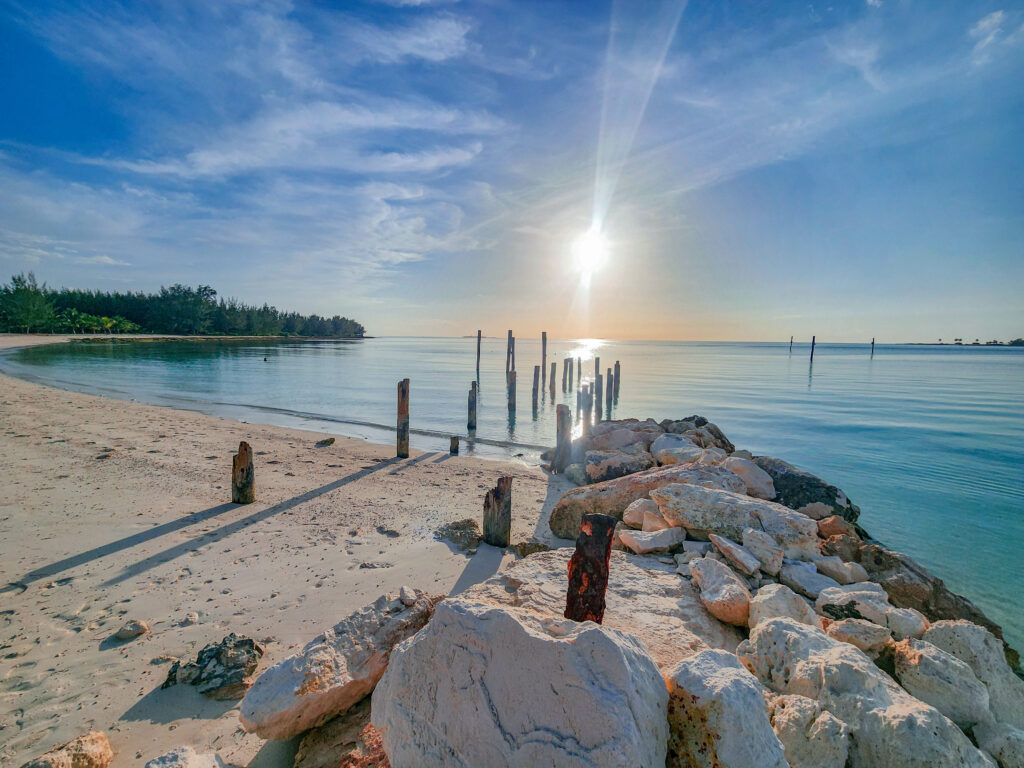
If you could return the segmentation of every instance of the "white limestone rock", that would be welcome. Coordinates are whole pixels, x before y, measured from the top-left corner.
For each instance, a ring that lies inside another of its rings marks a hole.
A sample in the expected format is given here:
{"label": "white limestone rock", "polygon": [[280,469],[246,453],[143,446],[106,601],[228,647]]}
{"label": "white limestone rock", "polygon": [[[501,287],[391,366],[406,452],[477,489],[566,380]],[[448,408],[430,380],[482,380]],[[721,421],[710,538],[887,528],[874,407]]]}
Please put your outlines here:
{"label": "white limestone rock", "polygon": [[874,658],[890,639],[891,634],[888,628],[878,625],[864,619],[845,619],[831,622],[826,629],[826,634],[834,639],[851,644]]}
{"label": "white limestone rock", "polygon": [[393,768],[439,768],[453,766],[526,766],[543,765],[591,768],[629,765],[658,766],[665,764],[668,733],[666,687],[658,668],[637,638],[591,622],[578,623],[467,598],[463,595],[440,602],[429,625],[394,649],[388,669],[372,695],[371,717]]}
{"label": "white limestone rock", "polygon": [[987,688],[976,676],[969,666],[952,655],[925,641],[908,639],[894,645],[894,661],[895,679],[914,697],[934,707],[956,723],[964,731],[976,724],[993,720],[989,708],[989,696]]}
{"label": "white limestone rock", "polygon": [[816,598],[815,609],[821,615],[836,619],[825,610],[825,606],[833,606],[846,609],[855,609],[861,617],[881,626],[888,626],[887,613],[893,607],[889,605],[887,595],[882,587],[872,582],[862,582],[853,585],[835,586],[821,591]]}
{"label": "white limestone rock", "polygon": [[895,639],[900,640],[907,638],[920,639],[930,625],[926,617],[918,610],[911,608],[903,608],[889,607],[885,614],[886,624],[892,632]]}
{"label": "white limestone rock", "polygon": [[620,539],[626,548],[637,554],[646,554],[656,552],[667,552],[679,546],[685,538],[685,532],[682,528],[674,527],[652,532],[625,530],[620,533]]}
{"label": "white limestone rock", "polygon": [[752,576],[758,574],[760,567],[760,561],[755,556],[740,545],[727,538],[710,533],[709,539],[714,546],[736,570],[747,576]]}
{"label": "white limestone rock", "polygon": [[779,617],[787,617],[816,628],[820,625],[818,617],[805,600],[788,587],[782,584],[770,583],[760,587],[749,603],[748,626],[752,629],[760,623],[768,619]]}
{"label": "white limestone rock", "polygon": [[642,526],[643,532],[657,532],[671,527],[655,506],[654,510],[645,509]]}
{"label": "white limestone rock", "polygon": [[1024,731],[1006,723],[987,723],[977,725],[973,732],[979,746],[995,758],[1001,768],[1024,768]]}
{"label": "white limestone rock", "polygon": [[833,579],[841,585],[867,581],[868,575],[865,569],[859,563],[847,562],[836,556],[814,558],[813,562],[819,572]]}
{"label": "white limestone rock", "polygon": [[724,651],[708,650],[695,655],[679,663],[666,677],[669,694],[668,720],[670,728],[667,768],[788,768],[781,743],[773,731],[768,715],[762,686],[734,655]]}
{"label": "white limestone rock", "polygon": [[1000,641],[984,628],[964,620],[935,622],[923,635],[924,640],[954,656],[967,664],[988,689],[991,710],[997,721],[1010,724],[1024,731],[1024,682],[1013,673],[1006,661]]}
{"label": "white limestone rock", "polygon": [[590,482],[596,483],[614,479],[639,472],[653,467],[655,463],[653,457],[641,449],[633,450],[638,446],[634,445],[618,451],[586,451],[584,464],[587,477]]}
{"label": "white limestone rock", "polygon": [[747,458],[742,458],[733,454],[722,462],[723,467],[733,472],[743,480],[749,496],[761,499],[770,500],[774,499],[776,494],[771,476]]}
{"label": "white limestone rock", "polygon": [[385,670],[393,646],[422,628],[427,622],[435,605],[441,598],[416,590],[416,600],[411,607],[404,605],[397,595],[383,595],[373,603],[355,612],[305,646],[302,651],[281,661],[259,676],[241,702],[239,719],[243,729],[266,739],[288,739],[322,723],[347,709],[371,692]]}
{"label": "white limestone rock", "polygon": [[775,692],[801,695],[815,700],[850,727],[848,764],[850,768],[993,768],[991,759],[974,747],[963,733],[937,710],[912,697],[875,665],[868,656],[850,644],[836,641],[821,631],[787,618],[775,618],[760,623],[737,649],[737,656],[761,681]]}
{"label": "white limestone rock", "polygon": [[704,449],[682,435],[667,433],[661,435],[651,443],[650,451],[656,461],[663,466],[678,464],[684,464],[696,461],[704,455]]}
{"label": "white limestone rock", "polygon": [[848,755],[849,728],[845,723],[821,707],[820,703],[800,695],[769,696],[769,710],[773,728],[784,748],[785,756],[790,768],[845,768]]}
{"label": "white limestone rock", "polygon": [[683,552],[688,553],[693,553],[699,556],[704,556],[711,552],[714,546],[708,541],[700,541],[688,540],[682,543]]}
{"label": "white limestone rock", "polygon": [[807,559],[820,555],[818,547],[817,524],[793,510],[771,502],[752,498],[743,494],[686,484],[670,484],[650,491],[650,498],[657,503],[662,514],[671,524],[684,527],[697,539],[706,540],[711,533],[739,541],[745,528],[759,529],[770,535],[789,557]]}
{"label": "white limestone rock", "polygon": [[638,530],[642,529],[645,514],[650,511],[659,514],[658,506],[651,499],[638,499],[627,506],[622,515],[622,520],[628,527]]}
{"label": "white limestone rock", "polygon": [[809,567],[803,564],[786,564],[779,571],[779,581],[795,591],[812,599],[816,599],[822,591],[840,585],[835,580],[817,571],[813,566]]}
{"label": "white limestone rock", "polygon": [[784,553],[781,547],[776,544],[773,538],[759,529],[745,528],[742,533],[742,545],[760,561],[761,568],[765,573],[775,576],[779,573],[784,561]]}
{"label": "white limestone rock", "polygon": [[689,562],[691,576],[699,588],[701,601],[710,613],[723,622],[738,626],[745,626],[748,620],[751,597],[748,587],[739,576],[726,565],[708,557],[693,560]]}
{"label": "white limestone rock", "polygon": [[152,759],[145,764],[145,768],[222,768],[223,763],[217,754],[207,753],[199,753],[190,746],[184,746],[175,749],[163,755]]}

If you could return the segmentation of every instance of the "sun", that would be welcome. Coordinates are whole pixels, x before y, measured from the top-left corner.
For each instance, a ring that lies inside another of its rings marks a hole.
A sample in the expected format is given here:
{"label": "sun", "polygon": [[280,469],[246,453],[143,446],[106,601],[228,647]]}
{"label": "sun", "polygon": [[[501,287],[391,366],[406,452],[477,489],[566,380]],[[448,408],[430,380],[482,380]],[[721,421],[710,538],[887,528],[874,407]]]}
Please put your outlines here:
{"label": "sun", "polygon": [[571,249],[574,265],[579,273],[584,276],[588,276],[598,270],[608,261],[609,245],[607,240],[600,230],[593,227],[586,232],[578,236],[573,243]]}

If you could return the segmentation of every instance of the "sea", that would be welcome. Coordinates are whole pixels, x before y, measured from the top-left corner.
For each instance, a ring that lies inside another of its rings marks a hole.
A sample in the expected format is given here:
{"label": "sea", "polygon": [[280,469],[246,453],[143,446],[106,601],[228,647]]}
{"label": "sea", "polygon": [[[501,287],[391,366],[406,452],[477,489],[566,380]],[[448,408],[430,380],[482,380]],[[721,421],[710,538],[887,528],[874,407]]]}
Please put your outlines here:
{"label": "sea", "polygon": [[[876,345],[818,343],[811,361],[809,344],[578,340],[549,339],[535,409],[532,394],[535,367],[543,364],[540,338],[516,338],[514,411],[509,409],[506,336],[484,338],[480,347],[477,429],[467,434],[467,397],[477,375],[477,338],[387,337],[348,341],[247,340],[69,343],[13,350],[0,356],[0,371],[57,387],[275,425],[297,427],[391,444],[395,439],[397,383],[409,377],[412,449],[447,452],[451,435],[460,435],[463,454],[535,462],[555,438],[555,404],[566,403],[575,416],[580,372],[586,385],[620,364],[618,396],[603,404],[602,418],[683,418],[697,413],[716,423],[737,447],[782,458],[839,486],[862,509],[861,523],[877,540],[918,560],[1002,625],[1011,645],[1024,648],[1024,348],[976,346]],[[573,388],[561,386],[566,359],[573,360]],[[557,363],[553,397],[548,380],[551,362]]]}

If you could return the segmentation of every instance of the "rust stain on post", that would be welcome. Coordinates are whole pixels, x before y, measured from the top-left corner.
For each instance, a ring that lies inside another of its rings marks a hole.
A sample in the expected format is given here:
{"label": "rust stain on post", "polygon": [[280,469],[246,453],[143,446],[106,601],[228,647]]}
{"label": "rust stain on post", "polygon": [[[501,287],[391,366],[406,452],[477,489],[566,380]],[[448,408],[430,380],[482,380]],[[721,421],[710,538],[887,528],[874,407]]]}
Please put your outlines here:
{"label": "rust stain on post", "polygon": [[589,514],[584,517],[576,543],[576,549],[568,564],[568,584],[565,617],[578,622],[589,620],[601,624],[605,609],[605,598],[609,575],[609,566],[613,534],[617,520],[611,516],[599,514]]}
{"label": "rust stain on post", "polygon": [[242,504],[255,502],[253,453],[249,443],[241,441],[237,452],[232,461],[232,502]]}

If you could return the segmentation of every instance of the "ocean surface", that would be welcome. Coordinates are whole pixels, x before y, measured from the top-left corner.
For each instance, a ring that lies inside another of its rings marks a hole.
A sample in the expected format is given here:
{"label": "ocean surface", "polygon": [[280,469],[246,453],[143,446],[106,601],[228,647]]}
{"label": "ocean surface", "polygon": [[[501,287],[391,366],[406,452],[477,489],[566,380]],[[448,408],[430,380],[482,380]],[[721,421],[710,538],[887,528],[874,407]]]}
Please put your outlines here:
{"label": "ocean surface", "polygon": [[554,404],[565,402],[575,411],[576,393],[561,390],[564,357],[581,357],[584,377],[593,378],[595,356],[600,357],[602,375],[619,360],[622,373],[618,400],[611,406],[610,417],[679,418],[698,413],[717,423],[738,448],[777,456],[839,485],[862,510],[861,524],[877,539],[916,558],[1004,626],[1009,642],[1024,651],[1024,474],[1024,348],[877,345],[873,357],[867,345],[817,344],[812,366],[807,344],[720,343],[576,341],[549,340],[547,362],[558,362],[555,398],[543,387],[536,412],[530,403],[534,366],[540,364],[540,339],[517,339],[517,409],[510,419],[505,388],[505,337],[483,339],[476,439],[466,441],[467,392],[476,374],[476,338],[379,338],[354,341],[75,343],[15,350],[0,357],[0,371],[56,386],[259,422],[351,435],[387,443],[394,441],[397,381],[411,378],[412,448],[447,451],[449,434],[462,435],[464,452],[486,457],[520,456],[530,462],[555,441]]}

